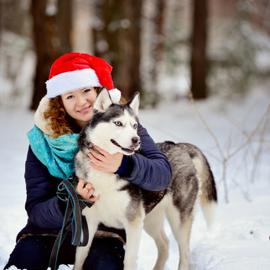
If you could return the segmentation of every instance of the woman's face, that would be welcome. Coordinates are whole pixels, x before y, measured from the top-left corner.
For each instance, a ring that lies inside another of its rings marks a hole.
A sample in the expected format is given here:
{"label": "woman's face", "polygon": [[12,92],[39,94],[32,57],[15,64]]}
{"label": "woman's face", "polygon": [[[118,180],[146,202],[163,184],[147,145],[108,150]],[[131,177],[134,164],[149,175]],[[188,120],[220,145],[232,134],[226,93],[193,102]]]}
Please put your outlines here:
{"label": "woman's face", "polygon": [[60,95],[65,109],[69,116],[73,118],[77,122],[80,127],[84,127],[91,118],[92,118],[93,114],[93,104],[97,96],[97,91],[93,88],[83,88],[85,89],[80,89]]}

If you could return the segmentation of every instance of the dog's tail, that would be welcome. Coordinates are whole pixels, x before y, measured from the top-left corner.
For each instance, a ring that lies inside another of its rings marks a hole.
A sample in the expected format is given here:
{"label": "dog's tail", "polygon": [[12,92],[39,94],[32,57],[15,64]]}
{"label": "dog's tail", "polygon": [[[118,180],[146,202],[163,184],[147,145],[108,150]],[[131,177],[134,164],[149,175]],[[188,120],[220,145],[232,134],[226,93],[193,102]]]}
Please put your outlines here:
{"label": "dog's tail", "polygon": [[209,164],[206,158],[203,154],[197,147],[193,146],[192,153],[191,157],[194,165],[197,172],[197,176],[199,180],[199,199],[200,203],[208,228],[210,228],[213,223],[216,208],[218,199],[216,186],[213,174]]}

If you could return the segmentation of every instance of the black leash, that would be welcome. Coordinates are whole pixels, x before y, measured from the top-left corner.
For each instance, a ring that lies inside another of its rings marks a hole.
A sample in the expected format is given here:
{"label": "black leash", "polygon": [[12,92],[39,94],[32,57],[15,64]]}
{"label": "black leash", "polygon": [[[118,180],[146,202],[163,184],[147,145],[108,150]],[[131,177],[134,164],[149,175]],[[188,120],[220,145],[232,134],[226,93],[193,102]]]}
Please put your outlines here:
{"label": "black leash", "polygon": [[72,235],[72,239],[71,244],[75,246],[85,246],[88,241],[88,230],[86,218],[80,213],[86,206],[91,207],[92,204],[81,199],[79,199],[77,194],[74,188],[74,178],[62,181],[58,186],[57,195],[59,199],[66,202],[66,208],[63,221],[62,227],[55,241],[52,249],[49,263],[49,267],[53,270],[57,270],[58,264],[58,258],[61,246],[68,233],[71,231]]}

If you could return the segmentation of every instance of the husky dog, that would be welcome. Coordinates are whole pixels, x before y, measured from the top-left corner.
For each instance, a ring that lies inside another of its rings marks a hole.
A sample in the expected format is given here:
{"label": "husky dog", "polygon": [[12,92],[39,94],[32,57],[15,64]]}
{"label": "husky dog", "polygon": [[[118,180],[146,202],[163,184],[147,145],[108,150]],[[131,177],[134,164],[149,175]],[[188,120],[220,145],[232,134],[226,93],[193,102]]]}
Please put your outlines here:
{"label": "husky dog", "polygon": [[[91,243],[100,222],[107,226],[125,230],[127,238],[124,262],[124,270],[135,270],[140,237],[143,229],[154,239],[158,250],[158,257],[154,267],[155,270],[160,270],[164,269],[168,254],[168,241],[163,226],[165,217],[167,217],[178,245],[180,254],[180,259],[178,270],[189,270],[189,244],[195,204],[199,198],[207,222],[211,223],[211,213],[217,201],[217,194],[213,175],[205,157],[198,148],[190,144],[167,142],[158,144],[158,146],[167,156],[172,168],[172,179],[171,184],[166,190],[153,192],[144,190],[134,185],[114,174],[104,173],[91,168],[88,156],[89,148],[94,144],[111,153],[121,152],[126,155],[130,155],[140,148],[140,139],[137,133],[139,100],[139,95],[135,96],[131,102],[125,105],[113,104],[106,90],[102,90],[94,104],[94,114],[92,119],[82,131],[79,140],[79,151],[75,159],[75,169],[77,177],[87,180],[93,184],[96,192],[100,197],[91,208],[86,207],[81,213],[87,218],[89,234],[89,240],[86,246],[77,248],[74,269],[80,270],[90,249]],[[126,126],[118,127],[119,122],[126,122]]]}

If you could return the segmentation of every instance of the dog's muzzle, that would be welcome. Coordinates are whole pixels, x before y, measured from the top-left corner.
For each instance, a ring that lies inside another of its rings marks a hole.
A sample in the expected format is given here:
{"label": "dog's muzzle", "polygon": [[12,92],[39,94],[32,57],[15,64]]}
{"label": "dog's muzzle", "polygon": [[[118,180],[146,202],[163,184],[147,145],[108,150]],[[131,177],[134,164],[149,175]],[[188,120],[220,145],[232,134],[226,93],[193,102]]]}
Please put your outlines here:
{"label": "dog's muzzle", "polygon": [[134,137],[131,140],[132,142],[131,146],[128,148],[123,147],[117,142],[113,139],[111,139],[111,141],[114,145],[118,147],[125,152],[129,153],[127,154],[132,154],[137,150],[139,149],[141,142],[140,143],[140,138],[138,137]]}

